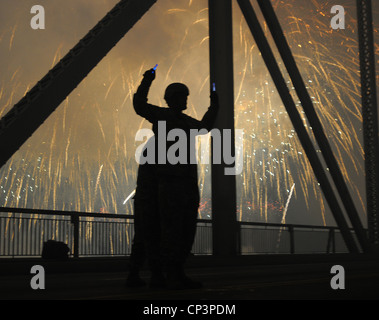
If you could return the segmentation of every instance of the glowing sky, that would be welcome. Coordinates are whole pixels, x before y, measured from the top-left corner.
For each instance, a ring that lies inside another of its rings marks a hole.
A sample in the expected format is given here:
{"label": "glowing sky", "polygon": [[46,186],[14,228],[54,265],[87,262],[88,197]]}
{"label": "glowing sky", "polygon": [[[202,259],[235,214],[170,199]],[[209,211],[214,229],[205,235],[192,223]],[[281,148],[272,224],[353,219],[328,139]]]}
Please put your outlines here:
{"label": "glowing sky", "polygon": [[[142,127],[151,128],[132,109],[131,97],[139,83],[143,72],[158,63],[157,78],[152,87],[149,97],[151,103],[164,106],[163,91],[168,84],[178,81],[186,83],[190,89],[188,114],[200,119],[209,105],[208,16],[206,0],[160,0],[151,9],[71,94],[0,171],[0,205],[4,206],[98,212],[132,213],[132,207],[122,203],[135,187],[136,169],[134,154],[137,145],[134,141],[136,131]],[[335,224],[293,128],[255,44],[237,5],[233,2],[235,73],[235,125],[245,131],[244,144],[244,171],[237,179],[238,218],[242,220],[297,223]],[[354,0],[338,1],[346,9],[346,29],[334,31],[330,27],[330,3],[326,1],[291,0],[284,2],[274,0],[273,3],[301,72],[336,155],[363,220],[366,224],[364,204],[365,199],[360,100],[359,70]],[[30,8],[37,3],[33,0],[1,0],[0,8],[0,116],[2,116],[41,78],[115,5],[117,0],[41,0],[38,4],[43,5],[46,13],[46,30],[34,30],[30,29]],[[200,216],[211,217],[209,166],[199,166],[202,197]],[[284,207],[288,207],[287,216],[283,217]],[[375,22],[378,15],[374,4]],[[299,100],[292,89],[295,101]],[[293,187],[292,199],[288,200]]]}

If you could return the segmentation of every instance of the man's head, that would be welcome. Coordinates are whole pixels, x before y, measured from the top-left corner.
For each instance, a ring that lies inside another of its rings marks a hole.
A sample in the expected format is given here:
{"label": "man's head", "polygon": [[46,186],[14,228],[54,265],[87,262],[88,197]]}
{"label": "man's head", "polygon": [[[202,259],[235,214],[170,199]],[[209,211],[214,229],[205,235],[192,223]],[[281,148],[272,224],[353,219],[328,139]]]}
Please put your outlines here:
{"label": "man's head", "polygon": [[164,98],[166,100],[167,104],[170,108],[176,109],[181,111],[186,109],[187,107],[187,99],[189,94],[189,90],[187,86],[181,83],[172,83],[166,88]]}

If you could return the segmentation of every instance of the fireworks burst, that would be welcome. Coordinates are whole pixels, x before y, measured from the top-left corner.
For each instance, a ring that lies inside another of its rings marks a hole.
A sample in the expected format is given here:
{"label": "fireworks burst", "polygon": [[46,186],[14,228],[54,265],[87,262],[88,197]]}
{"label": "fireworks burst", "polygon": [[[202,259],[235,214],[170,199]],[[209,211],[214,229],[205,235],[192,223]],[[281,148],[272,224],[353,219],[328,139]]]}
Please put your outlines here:
{"label": "fireworks burst", "polygon": [[[190,89],[188,113],[198,119],[203,115],[209,103],[208,24],[207,0],[175,1],[171,0],[157,3],[146,15],[104,59],[8,162],[0,171],[0,202],[2,206],[96,212],[133,213],[131,202],[123,206],[123,201],[135,188],[137,168],[134,153],[137,146],[133,139],[137,130],[151,125],[134,114],[132,99],[144,71],[158,63],[157,78],[150,91],[149,102],[164,106],[163,91],[169,83],[178,81],[186,83]],[[257,48],[237,6],[234,8],[235,100],[235,127],[244,130],[244,137],[237,144],[243,143],[243,171],[237,178],[238,205],[236,209],[239,220],[278,222],[287,214],[287,220],[305,223],[333,223],[312,170]],[[346,30],[334,31],[329,27],[330,16],[327,4],[320,1],[291,0],[285,3],[275,0],[273,4],[320,118],[360,212],[364,212],[363,165],[363,151],[360,132],[361,122],[358,52],[355,20],[347,14]],[[50,21],[58,24],[48,26],[44,37],[53,41],[42,44],[42,37],[30,31],[27,23],[7,24],[0,31],[1,76],[0,81],[0,117],[4,114],[118,1],[109,0],[93,4],[90,0],[57,1],[49,9],[64,8],[51,11]],[[200,218],[211,218],[211,198],[210,165],[199,165],[199,183],[201,194]],[[30,37],[35,44],[29,53],[20,52],[20,45]],[[291,204],[297,210],[285,212],[286,201],[294,192]],[[56,31],[62,28],[67,36],[56,41]],[[353,1],[343,1],[345,9],[355,10]],[[299,109],[303,113],[295,92],[291,90]],[[19,1],[12,9],[25,10]],[[70,16],[70,23],[63,22],[63,15]],[[304,123],[311,135],[312,130],[304,117]],[[43,54],[37,50],[38,46],[47,48]],[[80,14],[85,9],[87,19]]]}

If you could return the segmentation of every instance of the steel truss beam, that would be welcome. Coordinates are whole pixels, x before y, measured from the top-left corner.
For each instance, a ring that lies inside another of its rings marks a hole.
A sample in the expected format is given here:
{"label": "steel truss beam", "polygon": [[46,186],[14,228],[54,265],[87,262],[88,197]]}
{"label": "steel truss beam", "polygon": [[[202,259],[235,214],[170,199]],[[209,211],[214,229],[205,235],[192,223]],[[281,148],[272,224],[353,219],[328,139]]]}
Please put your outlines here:
{"label": "steel truss beam", "polygon": [[76,46],[25,95],[0,121],[0,168],[4,165],[9,159],[75,88],[133,26],[151,7],[158,0],[121,0]]}
{"label": "steel truss beam", "polygon": [[376,90],[375,75],[375,57],[374,50],[372,12],[371,0],[356,0],[357,8],[360,66],[361,80],[361,84],[363,127],[363,134],[365,158],[366,182],[366,188],[367,216],[369,235],[369,241],[374,251],[379,252],[379,225],[378,196],[379,178],[378,174],[379,156],[378,131],[378,119]]}
{"label": "steel truss beam", "polygon": [[354,229],[360,244],[364,252],[370,251],[366,233],[360,220],[358,212],[353,201],[338,164],[334,156],[328,140],[325,134],[321,123],[313,106],[313,103],[310,97],[300,73],[298,69],[290,48],[286,40],[280,24],[270,1],[266,1],[258,0],[259,5],[264,16],[277,47],[295,88],[297,94],[302,104],[305,113],[308,119],[319,147],[329,168],[330,173],[351,223]]}
{"label": "steel truss beam", "polygon": [[[219,110],[216,122],[216,127],[221,130],[225,129],[229,129],[232,134],[231,149],[233,154],[235,149],[234,132],[234,120],[233,49],[232,26],[232,7],[231,0],[209,0],[209,20],[210,80],[210,84],[215,83],[219,98]],[[239,233],[236,221],[236,186],[235,175],[225,175],[224,170],[227,167],[222,158],[222,164],[212,164],[212,213],[213,227],[212,231],[213,243],[213,254],[219,256],[232,256],[237,254]],[[224,142],[220,143],[223,147]],[[214,151],[212,147],[212,156]]]}
{"label": "steel truss beam", "polygon": [[289,91],[279,67],[258,20],[253,8],[248,0],[237,0],[243,14],[268,69],[290,118],[297,133],[299,139],[311,165],[325,197],[331,209],[333,215],[342,235],[348,249],[352,253],[358,253],[359,249],[349,229],[340,206],[320,161],[318,157],[312,142],[304,126],[303,122]]}

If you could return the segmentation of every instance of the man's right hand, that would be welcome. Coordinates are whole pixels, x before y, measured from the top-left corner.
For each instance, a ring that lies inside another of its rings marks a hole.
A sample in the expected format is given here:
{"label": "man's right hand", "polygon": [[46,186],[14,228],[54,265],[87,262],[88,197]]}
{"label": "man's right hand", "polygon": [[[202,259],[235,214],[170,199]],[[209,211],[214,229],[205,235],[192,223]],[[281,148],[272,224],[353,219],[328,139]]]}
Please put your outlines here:
{"label": "man's right hand", "polygon": [[145,80],[146,79],[152,81],[154,80],[156,75],[156,71],[154,69],[150,69],[146,71],[143,76]]}

